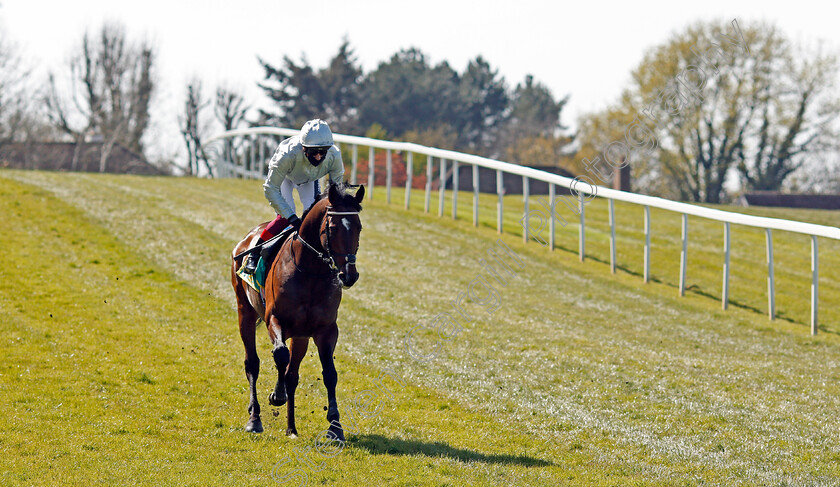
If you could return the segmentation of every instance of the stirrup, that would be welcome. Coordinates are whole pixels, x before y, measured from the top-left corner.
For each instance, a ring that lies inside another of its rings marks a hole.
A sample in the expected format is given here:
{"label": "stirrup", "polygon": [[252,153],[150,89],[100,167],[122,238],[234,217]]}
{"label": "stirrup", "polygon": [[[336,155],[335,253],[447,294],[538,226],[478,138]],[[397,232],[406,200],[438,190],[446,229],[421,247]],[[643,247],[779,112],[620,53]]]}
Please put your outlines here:
{"label": "stirrup", "polygon": [[246,261],[243,270],[247,274],[252,275],[255,273],[258,263],[258,252],[252,252],[246,257]]}

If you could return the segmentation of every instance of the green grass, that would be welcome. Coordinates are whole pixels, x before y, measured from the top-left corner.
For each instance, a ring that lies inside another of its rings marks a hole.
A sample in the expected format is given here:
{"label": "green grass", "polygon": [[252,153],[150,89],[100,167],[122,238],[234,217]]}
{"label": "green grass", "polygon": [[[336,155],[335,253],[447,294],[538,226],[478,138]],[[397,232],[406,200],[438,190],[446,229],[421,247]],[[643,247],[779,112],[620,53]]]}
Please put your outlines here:
{"label": "green grass", "polygon": [[[413,193],[413,211],[403,211],[400,190],[386,206],[383,188],[375,188],[374,201],[364,204],[359,284],[347,292],[340,312],[341,335],[336,353],[339,405],[345,417],[359,392],[376,389],[372,381],[388,367],[408,384],[382,400],[379,416],[362,421],[344,450],[333,458],[309,457],[322,470],[307,469],[310,485],[356,484],[383,485],[804,485],[840,483],[838,318],[837,243],[821,239],[821,334],[808,336],[809,250],[807,238],[775,231],[778,321],[767,320],[763,232],[733,227],[732,298],[736,305],[722,312],[719,301],[722,225],[691,219],[687,297],[676,296],[680,218],[653,210],[653,283],[641,284],[641,210],[617,204],[619,273],[609,274],[606,206],[598,200],[587,206],[587,262],[579,263],[574,222],[559,232],[555,253],[515,235],[502,236],[525,265],[500,293],[500,308],[492,313],[472,303],[465,308],[475,317],[454,340],[438,341],[434,335],[418,334],[418,347],[440,346],[437,358],[421,364],[406,354],[402,337],[418,322],[427,323],[481,273],[479,261],[495,241],[495,197],[482,198],[481,226],[471,227],[470,194],[459,195],[460,221],[422,214],[422,192]],[[247,389],[228,273],[230,248],[251,226],[272,216],[258,182],[0,171],[0,212],[3,216],[0,298],[2,321],[0,376],[1,485],[272,485],[271,468],[288,456],[288,467],[306,468],[294,453],[309,448],[325,426],[325,394],[315,351],[303,363],[298,404],[298,440],[286,439],[284,409],[269,407],[266,398],[275,378],[264,329],[257,336],[263,366],[259,382],[265,434],[245,434]],[[749,210],[837,226],[840,212]],[[505,228],[517,232],[522,197],[507,197]]]}
{"label": "green grass", "polygon": [[[776,319],[803,325],[805,334],[810,330],[811,245],[809,236],[775,230],[773,234],[776,307]],[[733,224],[731,228],[731,255],[729,305],[768,314],[767,285],[766,239],[764,230]],[[724,223],[689,216],[689,236],[686,293],[721,300],[722,295]],[[673,212],[651,208],[651,280],[673,288],[678,293],[681,243],[681,216]],[[616,201],[616,265],[618,272],[643,277],[644,227],[644,209],[640,206]],[[840,309],[831,305],[840,301],[840,283],[831,271],[840,267],[840,241],[819,238],[820,298],[819,321],[823,331],[840,332]],[[610,261],[609,246],[610,232],[607,201],[597,197],[585,205],[585,259],[608,265]],[[775,208],[746,208],[721,205],[705,205],[719,209],[753,215],[787,219],[840,227],[840,211]],[[567,224],[556,220],[555,251],[578,255],[579,216],[563,203],[557,203],[556,212]],[[521,237],[524,206],[521,195],[504,197],[503,233]],[[496,230],[497,196],[481,194],[479,204],[479,227]],[[468,225],[473,221],[473,194],[461,191],[458,197],[457,219]],[[411,208],[424,211],[424,191],[412,190]],[[392,188],[391,207],[404,207],[404,188]],[[548,213],[538,202],[548,203],[548,195],[532,195],[530,209]],[[444,219],[452,219],[452,191],[446,191],[444,201]],[[431,192],[430,215],[439,215],[439,192]],[[385,188],[376,188],[377,201],[386,201]],[[539,233],[544,242],[548,240],[548,228]],[[532,235],[533,247],[546,249]],[[539,224],[532,221],[532,229]]]}

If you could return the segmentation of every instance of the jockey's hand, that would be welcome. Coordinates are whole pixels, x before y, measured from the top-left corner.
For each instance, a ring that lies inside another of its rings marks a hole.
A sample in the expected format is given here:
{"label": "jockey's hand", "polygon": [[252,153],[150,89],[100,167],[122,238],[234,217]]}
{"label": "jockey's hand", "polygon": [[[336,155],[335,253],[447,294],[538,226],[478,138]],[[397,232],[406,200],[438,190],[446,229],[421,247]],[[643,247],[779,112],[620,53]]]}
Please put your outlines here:
{"label": "jockey's hand", "polygon": [[297,215],[292,215],[288,220],[290,225],[294,226],[294,230],[299,232],[302,221],[301,220]]}

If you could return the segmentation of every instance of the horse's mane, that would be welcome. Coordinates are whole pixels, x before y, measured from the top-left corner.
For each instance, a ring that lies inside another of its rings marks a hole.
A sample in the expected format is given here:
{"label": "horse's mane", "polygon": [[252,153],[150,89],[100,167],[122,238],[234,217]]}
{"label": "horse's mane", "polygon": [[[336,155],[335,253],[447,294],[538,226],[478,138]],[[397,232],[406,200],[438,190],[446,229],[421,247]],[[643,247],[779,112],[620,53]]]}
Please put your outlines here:
{"label": "horse's mane", "polygon": [[340,202],[334,202],[335,206],[350,207],[354,211],[361,211],[362,207],[356,200],[355,195],[355,191],[351,192],[349,191],[359,188],[360,185],[354,185],[343,182],[331,182],[329,186],[317,196],[312,204],[303,213],[301,217],[301,221],[305,220],[310,210],[320,201],[328,197],[331,188],[335,188],[335,189],[340,197]]}

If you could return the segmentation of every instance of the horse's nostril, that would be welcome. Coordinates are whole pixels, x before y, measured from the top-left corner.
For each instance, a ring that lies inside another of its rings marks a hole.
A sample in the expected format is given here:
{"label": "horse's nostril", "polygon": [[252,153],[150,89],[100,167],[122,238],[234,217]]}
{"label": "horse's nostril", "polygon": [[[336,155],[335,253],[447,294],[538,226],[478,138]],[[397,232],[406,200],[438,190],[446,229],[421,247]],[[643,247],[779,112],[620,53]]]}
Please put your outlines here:
{"label": "horse's nostril", "polygon": [[354,285],[357,281],[360,275],[356,272],[351,272],[353,273],[349,273],[343,277],[342,276],[342,281],[346,287],[350,287]]}

